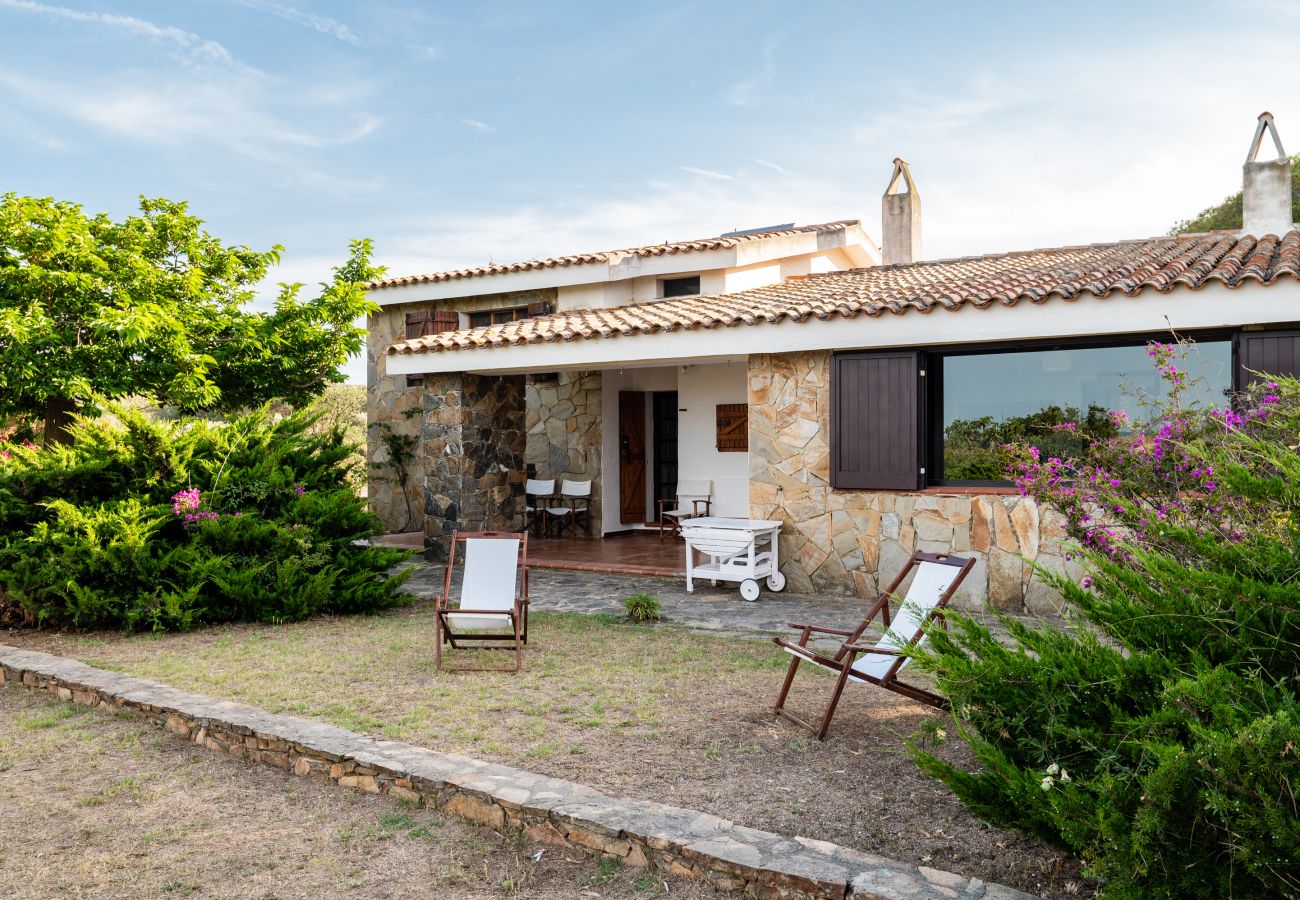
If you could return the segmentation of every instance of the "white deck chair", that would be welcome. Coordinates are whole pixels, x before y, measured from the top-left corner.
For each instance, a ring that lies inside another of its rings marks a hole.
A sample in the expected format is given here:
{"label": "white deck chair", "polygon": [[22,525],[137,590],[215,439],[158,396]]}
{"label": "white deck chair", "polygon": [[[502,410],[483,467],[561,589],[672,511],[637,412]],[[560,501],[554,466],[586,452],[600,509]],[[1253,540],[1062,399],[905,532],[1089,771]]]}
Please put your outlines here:
{"label": "white deck chair", "polygon": [[572,536],[576,539],[580,523],[588,535],[592,533],[590,504],[592,492],[592,480],[580,481],[562,479],[558,502],[546,509],[546,513],[554,522],[557,535],[562,535],[566,528],[572,528]]}
{"label": "white deck chair", "polygon": [[543,514],[546,508],[546,501],[553,498],[556,483],[554,479],[527,479],[525,490],[525,507],[524,528],[525,532],[535,528],[540,531],[545,522]]}
{"label": "white deck chair", "polygon": [[[848,680],[873,684],[938,708],[947,708],[947,701],[936,694],[898,680],[897,675],[911,661],[904,651],[925,642],[924,626],[932,620],[942,618],[943,610],[976,561],[947,555],[918,552],[911,557],[901,573],[879,598],[855,630],[849,631],[802,624],[790,624],[802,632],[797,642],[773,637],[774,642],[793,657],[775,707],[776,713],[814,732],[820,740],[824,739],[844,687]],[[805,661],[837,673],[836,684],[819,725],[815,725],[786,710],[785,705],[798,665]],[[832,658],[807,646],[812,634],[826,634],[846,638]],[[871,647],[857,642],[878,616],[884,629],[884,635]],[[915,575],[904,599],[891,616],[890,601],[902,583],[915,569]]]}
{"label": "white deck chair", "polygon": [[[442,670],[442,650],[444,642],[456,650],[465,645],[479,644],[482,649],[515,651],[514,668],[459,668],[454,671],[519,671],[523,646],[527,644],[528,576],[526,555],[527,535],[523,533],[489,532],[454,533],[445,574],[443,594],[436,597],[435,646],[435,667]],[[463,559],[459,607],[451,607],[452,583],[458,548],[463,545]]]}

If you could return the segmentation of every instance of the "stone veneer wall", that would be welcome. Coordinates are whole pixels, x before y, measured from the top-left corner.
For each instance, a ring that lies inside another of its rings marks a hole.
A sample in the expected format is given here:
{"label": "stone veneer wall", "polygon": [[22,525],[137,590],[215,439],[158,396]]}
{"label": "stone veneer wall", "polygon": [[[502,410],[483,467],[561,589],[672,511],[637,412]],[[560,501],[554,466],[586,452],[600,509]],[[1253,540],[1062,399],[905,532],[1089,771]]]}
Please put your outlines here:
{"label": "stone veneer wall", "polygon": [[525,462],[534,466],[538,479],[555,479],[558,492],[562,478],[592,481],[591,517],[593,530],[598,534],[602,519],[601,448],[601,422],[602,380],[599,372],[560,372],[556,379],[530,383],[527,388],[527,441]]}
{"label": "stone veneer wall", "polygon": [[389,376],[386,371],[386,348],[405,337],[405,317],[408,312],[424,311],[434,308],[470,312],[524,306],[532,303],[556,301],[556,290],[546,289],[465,297],[448,300],[416,302],[385,306],[367,321],[368,500],[370,508],[382,519],[388,531],[398,531],[408,524],[406,500],[410,501],[413,521],[409,525],[410,530],[422,530],[424,515],[424,455],[418,447],[412,464],[406,497],[402,496],[374,425],[385,423],[396,433],[419,437],[422,429],[421,415],[426,387],[407,385],[405,375]]}
{"label": "stone veneer wall", "polygon": [[997,609],[1013,612],[1055,613],[1060,597],[1034,574],[1026,558],[1052,571],[1076,573],[1062,552],[1060,515],[1010,493],[929,490],[914,492],[838,490],[830,488],[829,408],[830,352],[754,355],[749,360],[750,446],[750,515],[785,520],[779,549],[791,590],[845,592],[872,597],[892,580],[915,550],[973,555],[978,560],[956,599],[956,604],[981,608],[986,601]]}
{"label": "stone veneer wall", "polygon": [[426,554],[431,561],[445,561],[453,531],[518,530],[524,513],[525,391],[524,376],[487,376],[454,373],[425,376],[421,449],[424,457],[424,526]]}

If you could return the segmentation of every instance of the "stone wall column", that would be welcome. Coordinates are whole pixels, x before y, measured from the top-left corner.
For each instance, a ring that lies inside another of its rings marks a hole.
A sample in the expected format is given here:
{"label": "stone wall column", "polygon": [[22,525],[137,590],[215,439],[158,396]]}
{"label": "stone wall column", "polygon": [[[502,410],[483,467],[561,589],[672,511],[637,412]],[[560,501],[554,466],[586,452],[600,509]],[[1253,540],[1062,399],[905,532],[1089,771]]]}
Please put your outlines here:
{"label": "stone wall column", "polygon": [[424,496],[426,557],[434,563],[446,560],[453,531],[517,530],[521,527],[524,505],[524,462],[526,423],[524,376],[490,376],[450,373],[425,376],[421,456],[425,459]]}

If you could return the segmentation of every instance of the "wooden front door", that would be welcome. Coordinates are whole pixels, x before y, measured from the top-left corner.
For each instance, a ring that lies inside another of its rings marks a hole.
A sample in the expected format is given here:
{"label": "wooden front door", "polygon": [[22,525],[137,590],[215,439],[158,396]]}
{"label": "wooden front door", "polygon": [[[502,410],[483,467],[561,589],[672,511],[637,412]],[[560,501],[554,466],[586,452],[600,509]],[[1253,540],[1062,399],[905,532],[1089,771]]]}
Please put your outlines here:
{"label": "wooden front door", "polygon": [[646,506],[645,394],[638,391],[619,391],[620,501],[620,521],[624,524],[643,524],[648,520]]}

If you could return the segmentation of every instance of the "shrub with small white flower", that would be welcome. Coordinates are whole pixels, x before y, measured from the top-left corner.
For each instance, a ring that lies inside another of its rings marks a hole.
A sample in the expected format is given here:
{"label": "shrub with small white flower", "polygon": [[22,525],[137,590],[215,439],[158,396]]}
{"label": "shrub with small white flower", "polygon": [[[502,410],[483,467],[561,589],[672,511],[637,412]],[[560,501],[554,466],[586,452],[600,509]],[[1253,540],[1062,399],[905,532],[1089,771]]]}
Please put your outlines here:
{"label": "shrub with small white flower", "polygon": [[1090,437],[1077,458],[1040,458],[1027,449],[1013,465],[1022,492],[1059,511],[1086,573],[1078,582],[1041,572],[1060,591],[1075,620],[1071,631],[1008,620],[1010,647],[969,616],[950,615],[951,631],[935,630],[920,664],[933,672],[980,764],[974,772],[949,764],[916,745],[915,756],[926,771],[946,782],[973,811],[994,824],[1027,832],[1080,857],[1101,882],[1105,897],[1300,897],[1300,484],[1300,381],[1266,381],[1222,410],[1184,407],[1185,382],[1178,345],[1152,345],[1150,355],[1171,390],[1170,403],[1141,424],[1113,415],[1118,434]]}

